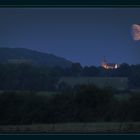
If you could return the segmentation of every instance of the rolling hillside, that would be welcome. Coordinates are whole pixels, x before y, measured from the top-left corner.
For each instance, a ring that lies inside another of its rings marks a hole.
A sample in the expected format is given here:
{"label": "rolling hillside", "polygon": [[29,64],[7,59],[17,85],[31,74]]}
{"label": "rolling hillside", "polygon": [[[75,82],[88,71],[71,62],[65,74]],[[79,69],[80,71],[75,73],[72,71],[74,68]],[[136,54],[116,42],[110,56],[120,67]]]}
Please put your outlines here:
{"label": "rolling hillside", "polygon": [[28,60],[34,65],[46,65],[50,67],[52,67],[59,66],[64,68],[66,67],[70,67],[72,63],[71,61],[67,60],[64,58],[56,56],[52,54],[44,53],[28,49],[22,48],[0,48],[0,63],[7,63],[11,61],[12,60]]}

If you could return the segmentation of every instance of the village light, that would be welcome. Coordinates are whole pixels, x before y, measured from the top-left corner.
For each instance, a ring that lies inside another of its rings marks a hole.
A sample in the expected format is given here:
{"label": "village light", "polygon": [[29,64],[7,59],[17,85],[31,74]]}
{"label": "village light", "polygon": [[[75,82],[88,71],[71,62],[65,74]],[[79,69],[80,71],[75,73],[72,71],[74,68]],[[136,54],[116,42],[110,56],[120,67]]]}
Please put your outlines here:
{"label": "village light", "polygon": [[118,64],[114,63],[107,63],[106,58],[105,60],[105,56],[101,66],[106,69],[116,69],[120,66]]}

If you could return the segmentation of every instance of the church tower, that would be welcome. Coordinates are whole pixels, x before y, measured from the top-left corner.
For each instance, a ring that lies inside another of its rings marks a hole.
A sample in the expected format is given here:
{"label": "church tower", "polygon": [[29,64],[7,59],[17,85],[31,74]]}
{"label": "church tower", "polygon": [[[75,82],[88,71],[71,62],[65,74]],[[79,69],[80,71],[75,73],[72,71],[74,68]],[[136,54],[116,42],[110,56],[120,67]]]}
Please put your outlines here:
{"label": "church tower", "polygon": [[102,63],[102,68],[103,66],[106,70],[107,68],[107,62],[105,57],[105,55]]}

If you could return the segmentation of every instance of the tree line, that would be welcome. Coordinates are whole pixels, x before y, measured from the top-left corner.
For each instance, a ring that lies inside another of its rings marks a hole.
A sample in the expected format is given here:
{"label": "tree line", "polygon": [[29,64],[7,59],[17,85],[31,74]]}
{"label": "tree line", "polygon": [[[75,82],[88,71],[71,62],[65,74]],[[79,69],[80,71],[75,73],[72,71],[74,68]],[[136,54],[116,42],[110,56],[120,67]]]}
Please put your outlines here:
{"label": "tree line", "polygon": [[50,68],[46,66],[39,66],[24,64],[0,64],[0,90],[18,90],[43,91],[52,91],[56,90],[56,87],[57,83],[61,77],[66,76],[80,77],[78,76],[86,77],[90,76],[101,77],[128,77],[129,81],[129,87],[132,88],[139,88],[140,86],[140,65],[134,65],[122,64],[118,69],[106,70],[105,69],[101,67],[89,66],[82,67],[79,63],[73,63],[71,67],[67,68],[56,67]]}

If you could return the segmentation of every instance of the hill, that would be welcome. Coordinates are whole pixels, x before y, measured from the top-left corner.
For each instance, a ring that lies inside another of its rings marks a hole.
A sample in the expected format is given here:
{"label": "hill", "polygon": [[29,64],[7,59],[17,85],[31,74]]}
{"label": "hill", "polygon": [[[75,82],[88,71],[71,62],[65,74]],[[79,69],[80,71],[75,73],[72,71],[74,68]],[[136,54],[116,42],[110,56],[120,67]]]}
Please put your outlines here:
{"label": "hill", "polygon": [[28,49],[22,48],[0,48],[0,63],[5,63],[12,62],[19,60],[17,61],[23,60],[21,61],[25,60],[29,61],[34,65],[46,65],[50,67],[52,67],[59,66],[64,68],[66,67],[70,67],[72,64],[72,62],[68,60],[67,60],[64,58],[56,56],[52,54],[44,53]]}

